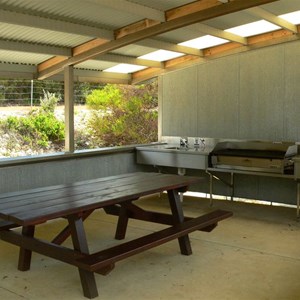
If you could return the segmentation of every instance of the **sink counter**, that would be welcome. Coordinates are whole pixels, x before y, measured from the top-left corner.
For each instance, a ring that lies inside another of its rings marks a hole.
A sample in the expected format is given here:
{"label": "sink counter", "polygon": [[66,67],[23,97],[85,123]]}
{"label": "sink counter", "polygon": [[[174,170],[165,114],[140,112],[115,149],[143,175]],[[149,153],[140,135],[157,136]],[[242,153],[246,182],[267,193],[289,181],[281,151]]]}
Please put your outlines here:
{"label": "sink counter", "polygon": [[180,148],[178,145],[174,144],[161,144],[159,145],[155,145],[139,146],[135,148],[139,151],[145,151],[162,152],[177,153],[181,153],[199,155],[206,155],[208,156],[211,151],[212,151],[213,147],[206,147],[203,149],[197,149],[192,147],[186,148]]}
{"label": "sink counter", "polygon": [[159,145],[154,145],[140,146],[136,147],[137,151],[137,163],[144,164],[159,166],[167,166],[181,168],[200,169],[205,170],[208,166],[208,156],[211,150],[211,147],[205,147],[204,149],[186,148],[188,149],[178,147],[178,145],[174,144],[161,144]]}

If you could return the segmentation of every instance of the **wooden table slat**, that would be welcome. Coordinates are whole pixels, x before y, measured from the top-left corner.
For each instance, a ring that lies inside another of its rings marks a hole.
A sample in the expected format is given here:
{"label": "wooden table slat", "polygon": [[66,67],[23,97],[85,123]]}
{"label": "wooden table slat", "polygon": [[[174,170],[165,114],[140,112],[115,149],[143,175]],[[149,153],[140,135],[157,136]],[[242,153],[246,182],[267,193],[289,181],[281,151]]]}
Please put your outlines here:
{"label": "wooden table slat", "polygon": [[[159,192],[165,187],[169,189],[179,188],[200,180],[199,178],[189,177],[181,177],[172,175],[158,174],[155,176],[159,176],[160,180],[152,180],[152,175],[151,174],[144,177],[140,177],[141,174],[137,174],[129,179],[126,185],[123,185],[122,181],[118,181],[118,183],[111,188],[104,187],[104,189],[98,188],[98,192],[88,192],[84,193],[79,189],[75,195],[64,197],[64,193],[55,193],[55,197],[51,198],[51,201],[48,201],[42,197],[35,198],[23,205],[19,206],[5,207],[5,204],[0,204],[0,217],[9,221],[17,223],[21,225],[28,224],[36,224],[42,222],[44,222],[49,219],[61,217],[70,214],[81,212],[85,210],[95,209],[109,205],[136,198],[152,193]],[[83,189],[89,191],[89,184]],[[92,181],[90,185],[94,185]]]}
{"label": "wooden table slat", "polygon": [[[0,201],[1,205],[2,205],[8,202],[10,206],[15,200],[19,205],[18,200],[23,202],[28,199],[30,200],[36,197],[46,196],[50,195],[54,195],[56,193],[63,193],[67,192],[68,194],[70,189],[80,189],[87,185],[100,184],[104,185],[105,184],[113,184],[113,183],[117,177],[119,183],[120,182],[132,179],[130,177],[135,177],[132,172],[127,174],[124,174],[119,177],[113,176],[102,178],[98,178],[89,180],[81,181],[70,184],[58,185],[32,189],[21,191],[2,194],[0,196]],[[141,178],[145,177],[148,178],[152,176],[144,173],[136,173],[140,174]],[[151,174],[156,174],[154,173],[148,173]]]}
{"label": "wooden table slat", "polygon": [[[44,202],[55,200],[59,198],[64,199],[77,195],[91,193],[95,191],[100,191],[116,187],[128,186],[132,180],[130,176],[129,178],[122,178],[115,181],[104,181],[92,180],[81,182],[83,184],[69,185],[63,188],[53,190],[50,186],[49,190],[45,190],[41,192],[38,192],[34,189],[32,193],[27,193],[22,199],[22,195],[18,195],[17,197],[11,198],[5,201],[2,200],[0,206],[1,210],[8,208],[12,208],[16,207],[20,208],[29,205],[37,203]],[[144,179],[141,175],[140,182],[142,182],[145,180],[152,180],[147,175]]]}

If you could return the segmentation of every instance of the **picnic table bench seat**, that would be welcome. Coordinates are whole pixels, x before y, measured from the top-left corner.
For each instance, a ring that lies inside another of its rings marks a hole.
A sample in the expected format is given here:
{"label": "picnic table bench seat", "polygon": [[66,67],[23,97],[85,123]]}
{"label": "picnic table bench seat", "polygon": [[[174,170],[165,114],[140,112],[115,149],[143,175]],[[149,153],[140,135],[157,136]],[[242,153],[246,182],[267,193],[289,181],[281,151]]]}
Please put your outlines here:
{"label": "picnic table bench seat", "polygon": [[103,250],[90,255],[87,255],[77,260],[79,267],[94,272],[105,267],[114,265],[118,261],[139,253],[188,234],[194,231],[204,229],[204,231],[212,225],[216,225],[220,221],[231,216],[231,212],[220,210],[216,210],[212,212],[196,218],[191,219],[182,224],[178,224],[157,232],[154,232],[150,234],[125,243],[112,247],[112,248]]}
{"label": "picnic table bench seat", "polygon": [[[84,296],[88,298],[96,298],[98,294],[94,273],[105,275],[113,269],[116,263],[120,260],[175,239],[178,239],[181,254],[186,255],[193,254],[188,234],[198,230],[210,232],[217,226],[218,222],[232,216],[231,212],[220,210],[216,210],[195,218],[184,216],[179,193],[187,191],[190,184],[201,184],[202,178],[154,173],[137,172],[93,179],[74,183],[40,188],[0,195],[0,239],[20,247],[18,269],[25,272],[30,269],[32,252],[36,252],[72,265],[78,268]],[[163,224],[163,229],[157,231],[100,251],[90,254],[83,222],[97,209],[103,209],[108,214],[115,215],[118,219],[116,229],[115,238],[121,240],[125,238],[129,218]],[[144,196],[163,192],[167,192],[170,209],[170,214],[146,210],[136,205],[138,199]],[[67,219],[68,225],[60,231],[56,237],[50,242],[35,237],[35,227],[48,221],[60,218]],[[73,244],[73,249],[62,245],[65,239],[70,236]],[[21,227],[23,230],[11,230],[16,227]]]}

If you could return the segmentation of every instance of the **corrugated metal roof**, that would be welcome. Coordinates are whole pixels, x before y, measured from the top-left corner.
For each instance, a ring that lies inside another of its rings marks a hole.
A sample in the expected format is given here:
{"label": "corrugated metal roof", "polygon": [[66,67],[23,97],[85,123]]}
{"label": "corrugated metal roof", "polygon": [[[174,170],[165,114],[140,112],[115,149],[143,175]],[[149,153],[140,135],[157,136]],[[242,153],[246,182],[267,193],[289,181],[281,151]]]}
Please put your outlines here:
{"label": "corrugated metal roof", "polygon": [[[30,53],[26,53],[15,51],[10,51],[0,50],[0,54],[1,62],[8,62],[12,63],[17,62],[24,64],[36,65],[42,62],[51,58],[51,56],[47,55],[37,54],[33,55]],[[21,56],[21,61],[20,59]]]}
{"label": "corrugated metal roof", "polygon": [[86,42],[92,39],[94,37],[90,37],[54,31],[42,29],[23,26],[11,24],[3,23],[0,22],[1,39],[8,40],[29,42],[30,43],[36,43],[40,44],[56,46],[65,47],[74,47],[81,44]]}
{"label": "corrugated metal roof", "polygon": [[[118,55],[118,59],[109,61],[100,60],[101,56],[96,55],[97,59],[79,60],[75,63],[76,68],[103,70],[119,63],[120,57],[124,56],[124,62],[159,49],[175,51],[181,51],[187,55],[201,55],[196,49],[178,48],[177,44],[188,40],[197,38],[208,34],[203,28],[197,27],[197,23],[190,25],[186,22],[183,28],[180,22],[171,29],[154,35],[142,36],[143,31],[148,30],[140,21],[146,18],[164,24],[165,11],[189,4],[204,4],[223,7],[236,3],[242,6],[249,2],[264,3],[269,0],[251,0],[247,1],[237,0],[228,2],[219,0],[214,1],[172,0],[165,1],[155,0],[74,0],[63,1],[59,0],[44,1],[38,0],[0,0],[0,62],[6,62],[20,64],[38,65],[56,55],[63,55],[70,56],[73,50],[87,55],[93,49],[90,42],[94,40],[101,54],[109,53]],[[219,16],[201,22],[209,27],[208,32],[215,32],[216,36],[222,37],[222,30],[260,20],[263,18],[245,10]],[[276,16],[294,11],[300,10],[300,0],[274,0],[273,2],[259,6],[266,12],[275,16],[272,21],[276,22]],[[114,34],[124,26],[128,26],[128,31],[120,31],[126,36],[115,41],[126,41],[115,48],[114,43]],[[287,30],[297,31],[298,35],[283,33],[282,37],[287,36],[287,41],[299,38],[299,26],[290,26]],[[246,44],[247,40],[232,36],[231,41]],[[202,9],[193,7],[186,10],[186,14],[197,12]],[[137,37],[131,41],[126,42],[127,36],[129,40],[133,34]],[[180,17],[176,16],[177,11],[174,11],[175,17],[174,25]],[[100,46],[106,39],[107,43],[103,46],[104,52]],[[147,39],[145,45],[138,40]],[[277,42],[283,42],[280,34]],[[99,43],[98,38],[104,38]],[[137,24],[133,28],[130,24]],[[29,67],[30,73],[33,67]],[[160,42],[154,41],[158,38]]]}

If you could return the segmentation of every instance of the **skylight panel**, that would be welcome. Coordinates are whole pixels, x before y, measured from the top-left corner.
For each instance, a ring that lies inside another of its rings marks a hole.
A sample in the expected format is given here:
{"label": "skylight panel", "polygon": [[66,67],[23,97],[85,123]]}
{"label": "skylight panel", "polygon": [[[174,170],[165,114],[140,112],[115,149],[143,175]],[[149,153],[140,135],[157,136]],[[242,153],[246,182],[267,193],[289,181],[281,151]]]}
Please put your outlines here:
{"label": "skylight panel", "polygon": [[281,15],[279,17],[295,25],[296,25],[300,24],[300,10],[298,11],[297,11]]}
{"label": "skylight panel", "polygon": [[219,45],[229,42],[228,40],[216,37],[210,35],[206,35],[195,39],[189,40],[181,43],[178,45],[199,49],[203,49]]}
{"label": "skylight panel", "polygon": [[161,62],[164,61],[179,57],[184,55],[185,54],[176,52],[172,51],[162,50],[159,50],[155,51],[139,57],[137,58],[143,59],[157,61]]}
{"label": "skylight panel", "polygon": [[224,30],[226,31],[243,37],[247,37],[255,35],[273,31],[282,28],[265,20],[261,20],[259,21],[258,21],[239,26]]}
{"label": "skylight panel", "polygon": [[138,71],[142,70],[146,68],[145,66],[142,66],[130,64],[126,64],[122,63],[107,69],[103,70],[103,72],[107,72],[122,73],[127,74]]}

